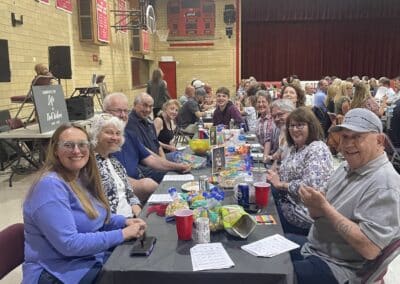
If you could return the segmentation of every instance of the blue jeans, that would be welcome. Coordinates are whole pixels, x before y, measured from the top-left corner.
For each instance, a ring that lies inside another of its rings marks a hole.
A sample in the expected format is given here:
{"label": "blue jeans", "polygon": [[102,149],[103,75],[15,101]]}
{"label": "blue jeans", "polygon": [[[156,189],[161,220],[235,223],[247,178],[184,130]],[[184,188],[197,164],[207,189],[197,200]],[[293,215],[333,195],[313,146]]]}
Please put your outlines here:
{"label": "blue jeans", "polygon": [[[96,262],[84,276],[79,282],[79,284],[87,284],[96,283],[97,278],[102,268],[102,264],[100,262]],[[64,282],[62,282],[54,276],[45,270],[43,270],[39,278],[38,283],[39,284],[61,284]]]}
{"label": "blue jeans", "polygon": [[292,234],[286,234],[285,237],[296,243],[300,245],[300,248],[290,251],[290,253],[294,269],[298,284],[338,284],[338,283],[332,272],[326,262],[325,262],[320,258],[316,256],[310,256],[305,258],[300,252],[301,247],[307,242],[307,238],[304,236]]}
{"label": "blue jeans", "polygon": [[306,229],[295,226],[288,222],[282,212],[282,210],[277,201],[279,197],[278,194],[278,190],[276,189],[271,185],[271,191],[274,198],[275,203],[276,207],[281,223],[282,228],[285,234],[293,234],[307,236],[310,229]]}

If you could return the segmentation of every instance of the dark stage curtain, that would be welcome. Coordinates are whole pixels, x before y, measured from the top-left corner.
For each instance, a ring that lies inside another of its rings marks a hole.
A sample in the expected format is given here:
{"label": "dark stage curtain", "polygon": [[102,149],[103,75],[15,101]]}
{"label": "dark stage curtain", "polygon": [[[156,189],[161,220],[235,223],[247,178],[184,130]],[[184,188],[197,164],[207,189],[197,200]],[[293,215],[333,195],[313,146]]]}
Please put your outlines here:
{"label": "dark stage curtain", "polygon": [[334,75],[344,78],[355,75],[365,75],[377,77],[384,76],[392,77],[400,75],[400,0],[337,0],[333,1],[319,0],[283,0],[279,1],[265,0],[243,0],[242,5],[242,77],[254,76],[261,81],[268,80],[275,81],[292,74],[297,74],[300,78],[310,80],[318,80],[324,75]]}

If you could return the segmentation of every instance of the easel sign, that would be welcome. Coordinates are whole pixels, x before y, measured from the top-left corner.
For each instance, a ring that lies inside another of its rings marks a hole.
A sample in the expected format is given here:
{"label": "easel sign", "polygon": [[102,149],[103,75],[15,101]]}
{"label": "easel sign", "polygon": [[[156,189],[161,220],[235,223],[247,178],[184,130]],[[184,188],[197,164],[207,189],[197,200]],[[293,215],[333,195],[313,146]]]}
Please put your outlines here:
{"label": "easel sign", "polygon": [[61,85],[48,85],[44,86],[32,86],[33,99],[35,106],[36,111],[36,115],[39,125],[40,133],[42,133],[54,130],[60,125],[64,123],[69,122],[68,112],[67,111],[66,104],[63,92]]}

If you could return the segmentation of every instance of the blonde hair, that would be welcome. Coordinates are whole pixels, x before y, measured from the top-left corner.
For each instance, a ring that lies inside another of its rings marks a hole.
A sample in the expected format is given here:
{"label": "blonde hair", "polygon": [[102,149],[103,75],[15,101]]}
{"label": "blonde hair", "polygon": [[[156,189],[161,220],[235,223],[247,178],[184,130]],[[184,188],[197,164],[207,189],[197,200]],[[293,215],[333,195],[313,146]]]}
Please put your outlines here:
{"label": "blonde hair", "polygon": [[328,106],[329,102],[334,99],[339,92],[339,89],[337,85],[330,85],[327,90],[327,95],[325,101],[325,105]]}
{"label": "blonde hair", "polygon": [[60,125],[54,133],[49,143],[46,161],[36,177],[36,178],[27,195],[26,200],[29,199],[32,193],[35,189],[36,184],[48,173],[52,171],[56,172],[66,183],[68,183],[80,202],[85,212],[91,220],[98,217],[99,213],[94,207],[87,193],[87,190],[107,211],[106,221],[108,222],[110,217],[110,209],[108,201],[103,191],[100,176],[92,148],[89,151],[89,158],[87,164],[79,171],[79,177],[84,183],[87,189],[82,188],[75,179],[68,177],[66,169],[57,156],[56,153],[61,134],[68,129],[73,128],[79,129],[81,131],[86,135],[89,141],[89,135],[83,127],[72,123],[67,123]]}
{"label": "blonde hair", "polygon": [[171,99],[167,101],[162,105],[162,111],[164,111],[171,105],[175,105],[178,109],[179,110],[181,106],[181,105],[178,100],[175,99]]}
{"label": "blonde hair", "polygon": [[370,91],[367,88],[365,84],[361,82],[358,82],[354,84],[355,89],[354,91],[353,98],[351,102],[350,107],[351,109],[356,108],[363,108],[364,106],[365,101],[370,97],[371,97]]}

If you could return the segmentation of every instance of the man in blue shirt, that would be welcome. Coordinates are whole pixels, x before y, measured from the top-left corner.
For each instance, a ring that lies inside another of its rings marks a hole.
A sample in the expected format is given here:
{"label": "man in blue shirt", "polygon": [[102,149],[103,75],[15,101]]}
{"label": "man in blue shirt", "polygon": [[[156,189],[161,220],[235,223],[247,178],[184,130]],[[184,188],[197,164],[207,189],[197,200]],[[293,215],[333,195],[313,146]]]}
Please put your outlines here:
{"label": "man in blue shirt", "polygon": [[328,81],[324,79],[323,79],[319,81],[317,87],[317,91],[314,96],[314,106],[321,107],[326,110],[325,101],[327,94],[327,89],[329,85]]}
{"label": "man in blue shirt", "polygon": [[[121,163],[125,167],[135,194],[140,199],[142,203],[145,203],[148,198],[157,188],[160,181],[156,181],[150,177],[145,177],[138,169],[138,165],[141,164],[154,170],[165,171],[173,171],[186,172],[190,171],[190,165],[171,162],[155,154],[151,154],[138,139],[136,134],[127,127],[125,130],[125,142],[119,152],[114,153],[114,155]],[[107,95],[103,102],[104,111],[118,117],[125,122],[128,120],[128,98],[122,93],[115,93]]]}

